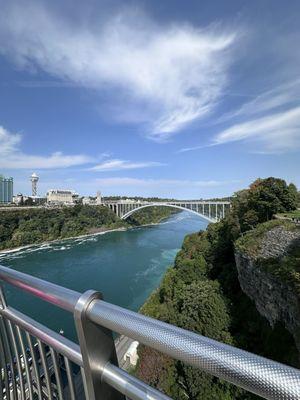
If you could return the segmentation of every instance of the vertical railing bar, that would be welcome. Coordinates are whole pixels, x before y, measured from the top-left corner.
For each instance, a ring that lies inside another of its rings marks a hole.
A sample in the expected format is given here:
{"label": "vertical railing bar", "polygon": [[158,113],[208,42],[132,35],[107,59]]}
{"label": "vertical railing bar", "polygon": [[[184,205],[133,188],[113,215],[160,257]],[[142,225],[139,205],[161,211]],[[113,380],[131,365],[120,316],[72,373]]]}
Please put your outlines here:
{"label": "vertical railing bar", "polygon": [[57,390],[59,399],[62,400],[63,400],[63,396],[62,383],[60,368],[58,360],[58,356],[56,352],[55,352],[53,348],[50,348],[51,358],[52,358],[54,370],[56,381]]}
{"label": "vertical railing bar", "polygon": [[41,339],[37,339],[38,347],[39,349],[42,366],[44,370],[45,382],[46,380],[47,395],[48,399],[52,400],[53,399],[51,387],[51,382],[49,372],[46,355],[44,347],[44,344],[39,340]]}
{"label": "vertical railing bar", "polygon": [[30,350],[32,361],[36,379],[36,383],[38,394],[38,396],[39,400],[42,400],[42,386],[40,378],[40,371],[38,361],[36,360],[36,356],[34,346],[30,335],[27,331],[26,333],[26,336],[27,340]]}
{"label": "vertical railing bar", "polygon": [[88,391],[87,386],[86,379],[83,367],[80,368],[81,372],[81,373],[83,384],[84,389],[85,397],[86,400],[89,400]]}
{"label": "vertical railing bar", "polygon": [[12,399],[16,399],[17,397],[16,383],[15,370],[11,349],[6,321],[1,317],[0,318],[0,322],[2,326],[3,337],[5,349],[5,353],[7,357],[11,370],[12,389],[13,391],[12,395]]}
{"label": "vertical railing bar", "polygon": [[19,383],[21,395],[21,400],[26,400],[25,394],[25,390],[23,378],[23,374],[21,362],[19,353],[16,340],[13,324],[8,319],[7,324],[8,322],[9,331],[16,359],[17,368],[19,379]]}
{"label": "vertical railing bar", "polygon": [[[31,377],[30,368],[28,361],[25,347],[24,342],[22,335],[22,333],[19,327],[20,326],[16,326],[17,335],[18,337],[21,349],[21,351],[23,354],[23,360],[25,367],[25,371],[26,375],[27,385],[29,393],[29,398],[32,399],[33,399],[32,381]],[[25,390],[25,395],[26,393],[26,388]]]}
{"label": "vertical railing bar", "polygon": [[74,384],[73,378],[73,374],[70,361],[69,360],[65,355],[64,357],[65,364],[67,375],[68,380],[70,395],[70,399],[72,400],[76,400]]}
{"label": "vertical railing bar", "polygon": [[[2,358],[0,353],[0,400],[3,400],[4,396],[4,389],[5,383],[3,387],[2,372],[3,369],[4,378],[4,382],[5,382],[5,378],[6,374],[5,376],[4,364],[2,369]],[[6,391],[6,396],[7,394],[7,389]],[[0,347],[0,351],[2,350]]]}
{"label": "vertical railing bar", "polygon": [[[5,356],[5,352],[3,340],[1,333],[0,334],[0,366],[1,364],[3,365],[4,377],[4,383],[6,394],[6,399],[8,400],[10,396],[9,385],[9,379],[7,365],[7,361]],[[1,389],[1,394],[3,394],[3,388],[4,390],[2,383],[2,375],[1,377],[1,386],[0,391]],[[0,397],[2,399],[3,397],[4,396]],[[1,372],[1,367],[0,370]]]}

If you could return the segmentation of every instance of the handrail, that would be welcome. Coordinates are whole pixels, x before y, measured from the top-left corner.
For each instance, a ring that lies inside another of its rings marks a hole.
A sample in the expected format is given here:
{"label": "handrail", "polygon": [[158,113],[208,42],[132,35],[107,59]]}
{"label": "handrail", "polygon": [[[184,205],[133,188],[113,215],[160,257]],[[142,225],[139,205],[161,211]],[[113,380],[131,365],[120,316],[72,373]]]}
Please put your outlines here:
{"label": "handrail", "polygon": [[0,265],[0,279],[6,282],[47,302],[55,305],[63,309],[73,313],[76,304],[81,295],[79,292],[75,291],[35,277]]}
{"label": "handrail", "polygon": [[[92,301],[87,308],[86,314],[89,319],[96,324],[125,335],[172,357],[228,381],[249,391],[268,399],[287,399],[293,400],[300,399],[300,370],[267,359],[174,326],[96,299]],[[74,311],[75,303],[79,298],[79,293],[2,266],[0,266],[0,279],[24,290],[44,300],[69,311]]]}
{"label": "handrail", "polygon": [[[39,339],[44,343],[48,345],[59,354],[61,354],[79,366],[84,367],[79,345],[39,323],[26,315],[11,307],[7,307],[0,310],[0,315],[1,315],[35,337]],[[104,369],[102,380],[133,400],[147,399],[156,400],[172,400],[167,396],[163,395],[162,393],[140,381],[121,369],[108,362]]]}

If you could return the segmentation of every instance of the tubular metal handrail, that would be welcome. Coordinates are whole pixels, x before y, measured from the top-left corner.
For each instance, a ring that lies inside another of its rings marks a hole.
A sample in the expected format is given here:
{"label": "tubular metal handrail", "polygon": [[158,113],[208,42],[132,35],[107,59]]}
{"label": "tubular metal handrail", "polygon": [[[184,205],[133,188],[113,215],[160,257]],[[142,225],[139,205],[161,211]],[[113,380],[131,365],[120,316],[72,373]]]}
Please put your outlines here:
{"label": "tubular metal handrail", "polygon": [[[79,293],[8,268],[0,265],[0,280],[13,285],[63,309],[74,313],[80,345],[71,344],[66,339],[33,321],[24,323],[24,315],[9,307],[5,307],[0,311],[1,315],[48,344],[55,350],[66,356],[84,369],[84,377],[88,380],[86,392],[91,390],[91,383],[96,375],[95,385],[101,382],[134,399],[167,399],[168,397],[153,389],[119,369],[113,360],[111,353],[106,360],[100,353],[99,360],[94,357],[98,350],[95,346],[91,348],[91,337],[98,333],[104,338],[113,331],[129,337],[170,356],[243,388],[267,399],[295,400],[300,398],[300,370],[267,359],[157,320],[142,315],[108,303],[100,299],[96,292],[86,292],[83,296]],[[97,393],[102,393],[103,387],[99,388]],[[98,327],[99,331],[88,331]],[[98,370],[92,371],[97,363]],[[121,397],[110,397],[116,399]]]}

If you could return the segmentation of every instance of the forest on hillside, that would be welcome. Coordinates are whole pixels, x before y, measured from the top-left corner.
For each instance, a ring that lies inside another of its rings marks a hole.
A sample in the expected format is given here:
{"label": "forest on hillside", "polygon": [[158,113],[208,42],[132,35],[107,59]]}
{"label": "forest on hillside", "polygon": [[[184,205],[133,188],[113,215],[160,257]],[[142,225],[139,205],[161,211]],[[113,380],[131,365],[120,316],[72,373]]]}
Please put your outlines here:
{"label": "forest on hillside", "polygon": [[[259,314],[254,304],[240,288],[234,255],[234,247],[237,239],[250,237],[244,234],[263,226],[265,230],[275,222],[271,220],[275,214],[297,209],[299,197],[295,185],[287,185],[283,180],[272,178],[256,181],[247,189],[236,193],[233,199],[232,212],[221,222],[209,225],[206,231],[187,236],[173,266],[168,269],[158,289],[154,291],[140,311],[147,315],[217,340],[284,363],[299,367],[299,355],[292,336],[279,322],[272,328],[266,319]],[[176,400],[187,399],[198,400],[237,399],[242,400],[259,398],[258,397],[223,381],[144,346],[139,346],[139,363],[135,373],[140,378],[161,390]]]}
{"label": "forest on hillside", "polygon": [[19,210],[5,211],[0,212],[0,249],[11,248],[48,241],[82,235],[94,232],[98,229],[108,229],[120,227],[125,225],[109,208],[102,206],[98,207],[85,205],[77,205],[73,207],[66,207],[49,209],[45,208],[27,209],[20,208]]}
{"label": "forest on hillside", "polygon": [[109,229],[122,228],[120,227],[128,228],[145,224],[157,223],[168,217],[177,211],[173,209],[165,207],[153,207],[140,210],[132,215],[128,220],[124,221],[119,218],[116,214],[107,207],[103,206],[75,205],[74,207],[46,208],[33,208],[29,209],[23,208],[0,211],[0,250],[7,249],[54,240],[74,237],[82,235],[95,233]]}

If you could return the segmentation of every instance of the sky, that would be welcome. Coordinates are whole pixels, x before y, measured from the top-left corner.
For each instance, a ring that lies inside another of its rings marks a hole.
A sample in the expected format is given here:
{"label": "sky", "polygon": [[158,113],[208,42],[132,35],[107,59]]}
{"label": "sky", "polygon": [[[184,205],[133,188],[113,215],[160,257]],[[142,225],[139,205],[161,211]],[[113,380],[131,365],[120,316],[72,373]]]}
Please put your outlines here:
{"label": "sky", "polygon": [[154,196],[190,199],[228,196],[247,186],[258,177],[276,176],[300,186],[300,2],[291,0],[287,3],[278,0],[228,1],[205,0],[117,1],[92,0],[80,1],[63,0],[42,1],[0,0],[0,174],[14,177],[14,193],[30,194],[31,186],[29,178],[34,171],[39,175],[38,193],[43,196],[49,188],[72,189],[83,195],[93,195],[100,190],[103,195]]}

